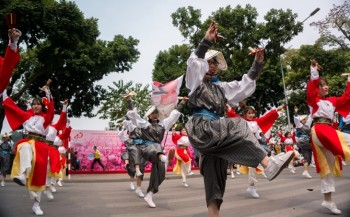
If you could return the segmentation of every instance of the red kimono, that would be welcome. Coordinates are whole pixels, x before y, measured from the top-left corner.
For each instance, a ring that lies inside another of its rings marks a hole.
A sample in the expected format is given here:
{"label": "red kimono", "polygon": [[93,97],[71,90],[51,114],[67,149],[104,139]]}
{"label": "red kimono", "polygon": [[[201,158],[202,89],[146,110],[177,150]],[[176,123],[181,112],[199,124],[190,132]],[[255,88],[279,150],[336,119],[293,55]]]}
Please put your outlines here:
{"label": "red kimono", "polygon": [[[47,172],[48,152],[48,145],[43,141],[27,138],[21,140],[17,142],[15,153],[16,155],[13,164],[11,175],[12,178],[16,176],[20,175],[20,159],[18,151],[24,144],[30,144],[34,152],[32,163],[32,167],[31,172],[27,178],[27,186],[30,191],[41,191],[45,189],[46,176]],[[11,98],[7,98],[3,101],[5,112],[5,114],[11,128],[15,130],[22,125],[27,132],[41,135],[44,137],[46,129],[51,122],[53,118],[54,114],[54,109],[53,100],[51,100],[46,113],[34,114],[33,110],[24,111],[19,108],[13,101]]]}

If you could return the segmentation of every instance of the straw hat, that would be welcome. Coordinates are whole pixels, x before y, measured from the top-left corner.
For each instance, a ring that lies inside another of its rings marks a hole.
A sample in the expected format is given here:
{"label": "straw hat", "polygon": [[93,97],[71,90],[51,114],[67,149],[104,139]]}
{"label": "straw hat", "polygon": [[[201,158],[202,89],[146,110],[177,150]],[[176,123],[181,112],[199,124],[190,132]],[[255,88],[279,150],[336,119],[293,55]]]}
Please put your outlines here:
{"label": "straw hat", "polygon": [[215,56],[218,63],[219,63],[218,67],[219,69],[224,71],[227,70],[227,64],[225,59],[223,55],[220,51],[212,50],[208,50],[205,55],[205,60],[208,60],[214,58]]}

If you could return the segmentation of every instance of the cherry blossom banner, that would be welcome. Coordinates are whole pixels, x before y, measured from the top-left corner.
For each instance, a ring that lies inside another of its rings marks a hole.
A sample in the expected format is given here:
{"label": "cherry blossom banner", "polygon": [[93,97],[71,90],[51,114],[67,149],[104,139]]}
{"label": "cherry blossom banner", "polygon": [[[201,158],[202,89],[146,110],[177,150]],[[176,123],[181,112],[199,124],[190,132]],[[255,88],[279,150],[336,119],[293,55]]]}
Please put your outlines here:
{"label": "cherry blossom banner", "polygon": [[[117,131],[104,131],[82,130],[72,130],[71,135],[70,147],[71,153],[71,161],[72,169],[71,173],[84,173],[107,172],[114,173],[112,172],[121,173],[126,172],[125,165],[123,161],[120,156],[122,152],[126,149],[123,142],[122,142],[117,133]],[[172,135],[172,131],[165,134],[162,144],[165,154],[168,154],[170,150],[175,149],[175,146],[171,139]],[[91,171],[91,166],[94,160],[93,149],[95,145],[101,154],[101,162],[105,168],[104,172],[101,166],[97,163],[94,164],[94,167]],[[175,163],[171,162],[168,166],[168,170],[172,170]],[[150,170],[151,166],[151,162],[146,166],[146,171]],[[190,152],[193,157],[193,150],[190,146]],[[72,162],[76,160],[79,162],[78,165]]]}

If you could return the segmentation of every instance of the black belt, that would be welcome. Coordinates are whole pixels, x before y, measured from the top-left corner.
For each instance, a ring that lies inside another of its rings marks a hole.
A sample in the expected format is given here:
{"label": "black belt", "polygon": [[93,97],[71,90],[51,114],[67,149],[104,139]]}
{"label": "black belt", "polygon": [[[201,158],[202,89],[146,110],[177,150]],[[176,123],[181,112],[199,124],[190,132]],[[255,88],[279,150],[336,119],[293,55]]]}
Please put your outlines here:
{"label": "black belt", "polygon": [[39,141],[46,142],[46,140],[45,136],[44,136],[40,134],[33,133],[29,133],[28,136],[29,139],[31,139]]}
{"label": "black belt", "polygon": [[322,117],[315,117],[317,118],[313,118],[313,122],[314,124],[318,123],[332,125],[332,123],[331,119]]}
{"label": "black belt", "polygon": [[49,146],[51,146],[55,148],[56,149],[58,149],[58,146],[55,146],[53,141],[45,140],[45,143]]}
{"label": "black belt", "polygon": [[46,137],[40,134],[34,133],[29,133],[28,136],[29,139],[32,139],[38,141],[44,142],[49,146],[55,147],[57,149],[59,148],[53,144],[53,141],[50,141],[46,140]]}

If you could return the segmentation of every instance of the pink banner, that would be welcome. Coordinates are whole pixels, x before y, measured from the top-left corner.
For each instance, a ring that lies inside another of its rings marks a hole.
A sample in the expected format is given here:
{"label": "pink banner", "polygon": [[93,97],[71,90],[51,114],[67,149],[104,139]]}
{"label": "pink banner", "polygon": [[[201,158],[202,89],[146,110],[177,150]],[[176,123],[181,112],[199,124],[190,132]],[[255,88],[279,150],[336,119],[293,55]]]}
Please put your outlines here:
{"label": "pink banner", "polygon": [[[71,134],[71,138],[70,145],[72,156],[71,158],[72,170],[77,172],[81,171],[85,171],[87,172],[91,170],[91,166],[94,159],[93,151],[94,153],[93,147],[96,145],[101,154],[101,162],[105,168],[105,171],[118,172],[126,172],[124,163],[120,156],[122,152],[126,149],[123,142],[122,142],[117,133],[117,131],[103,131],[81,130],[72,130]],[[162,144],[165,154],[167,155],[171,149],[175,149],[175,145],[172,141],[172,131],[165,134]],[[92,171],[103,171],[99,164],[96,162]],[[175,163],[170,163],[168,167],[168,171],[172,169]],[[191,147],[189,148],[191,156],[193,160],[193,148]],[[75,156],[79,163],[79,168],[74,162]],[[150,162],[145,169],[149,170],[151,166]],[[165,146],[163,144],[166,139]],[[192,161],[193,166],[194,161]]]}

